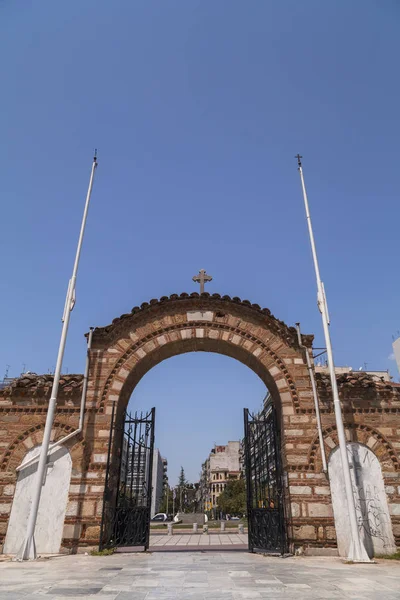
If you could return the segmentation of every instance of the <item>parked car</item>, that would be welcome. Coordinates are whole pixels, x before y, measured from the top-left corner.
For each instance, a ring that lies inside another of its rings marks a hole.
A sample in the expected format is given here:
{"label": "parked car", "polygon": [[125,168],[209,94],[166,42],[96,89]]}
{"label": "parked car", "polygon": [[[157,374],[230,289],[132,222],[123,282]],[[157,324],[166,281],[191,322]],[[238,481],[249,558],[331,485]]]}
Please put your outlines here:
{"label": "parked car", "polygon": [[234,520],[235,521],[240,520],[240,517],[236,516],[232,516],[231,515],[230,520]]}
{"label": "parked car", "polygon": [[151,520],[151,522],[164,522],[168,520],[167,514],[163,513],[157,513]]}

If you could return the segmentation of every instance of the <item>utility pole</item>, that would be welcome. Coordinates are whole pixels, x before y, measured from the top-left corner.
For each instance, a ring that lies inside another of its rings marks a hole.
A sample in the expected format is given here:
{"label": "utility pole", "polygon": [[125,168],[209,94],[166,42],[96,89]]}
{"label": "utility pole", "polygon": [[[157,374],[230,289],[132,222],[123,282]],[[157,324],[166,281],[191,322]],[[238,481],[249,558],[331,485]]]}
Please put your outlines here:
{"label": "utility pole", "polygon": [[333,395],[336,424],[339,442],[339,448],[341,459],[345,488],[345,499],[342,500],[344,505],[346,502],[349,515],[351,539],[350,547],[348,553],[348,560],[355,562],[371,562],[364,546],[357,523],[357,517],[353,493],[349,462],[348,458],[344,425],[337,384],[334,361],[329,328],[330,323],[326,297],[324,286],[321,279],[314,237],[311,220],[301,161],[302,157],[298,154],[296,157],[298,162],[298,169],[300,177],[311,246],[317,284],[317,303],[322,319],[328,363]]}
{"label": "utility pole", "polygon": [[69,281],[62,321],[63,323],[51,395],[48,407],[44,432],[36,476],[34,483],[32,498],[32,502],[29,515],[25,539],[16,557],[19,561],[31,559],[36,559],[36,550],[34,536],[42,488],[44,480],[48,456],[51,432],[55,414],[59,383],[69,324],[71,312],[75,304],[75,291],[77,274],[83,239],[96,167],[97,167],[97,158],[96,151],[93,160],[89,184],[74,263],[71,279]]}

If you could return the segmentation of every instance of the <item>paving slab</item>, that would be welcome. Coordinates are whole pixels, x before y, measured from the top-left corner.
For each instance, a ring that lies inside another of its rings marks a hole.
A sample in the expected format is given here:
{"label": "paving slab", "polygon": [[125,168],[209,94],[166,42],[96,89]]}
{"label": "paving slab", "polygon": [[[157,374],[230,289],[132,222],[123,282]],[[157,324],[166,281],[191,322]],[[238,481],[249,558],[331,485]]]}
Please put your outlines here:
{"label": "paving slab", "polygon": [[102,557],[80,555],[60,557],[24,563],[0,562],[0,600],[220,600],[283,599],[288,600],[400,600],[400,563],[396,561],[379,561],[374,565],[345,565],[336,557],[291,557],[287,558],[269,557],[242,552],[209,550],[209,545],[202,550],[179,552],[172,546],[168,552],[116,554]]}
{"label": "paving slab", "polygon": [[211,549],[227,550],[227,549],[244,551],[248,549],[248,539],[247,534],[218,533],[214,533],[207,534],[176,533],[172,535],[162,534],[164,535],[151,534],[150,539],[150,551],[157,551],[161,548],[164,550],[171,550],[171,546],[175,550],[190,550],[198,548],[203,549],[207,547]]}

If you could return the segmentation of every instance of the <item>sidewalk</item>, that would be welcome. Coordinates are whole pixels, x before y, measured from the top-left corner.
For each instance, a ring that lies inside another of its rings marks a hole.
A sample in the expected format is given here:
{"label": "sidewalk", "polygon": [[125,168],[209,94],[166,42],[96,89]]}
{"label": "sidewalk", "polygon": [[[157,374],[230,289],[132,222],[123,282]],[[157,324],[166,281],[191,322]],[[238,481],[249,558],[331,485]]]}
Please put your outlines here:
{"label": "sidewalk", "polygon": [[95,556],[75,555],[22,563],[0,563],[0,600],[263,600],[400,600],[400,563],[396,561],[380,561],[373,565],[345,565],[338,558],[304,557],[274,558],[242,552],[197,552],[165,552],[126,554],[115,554],[111,556]]}
{"label": "sidewalk", "polygon": [[204,534],[192,534],[188,532],[187,534],[182,534],[167,535],[163,534],[159,535],[151,534],[150,539],[150,551],[160,550],[197,549],[239,550],[248,550],[248,538],[247,534],[224,533],[220,534],[216,533]]}

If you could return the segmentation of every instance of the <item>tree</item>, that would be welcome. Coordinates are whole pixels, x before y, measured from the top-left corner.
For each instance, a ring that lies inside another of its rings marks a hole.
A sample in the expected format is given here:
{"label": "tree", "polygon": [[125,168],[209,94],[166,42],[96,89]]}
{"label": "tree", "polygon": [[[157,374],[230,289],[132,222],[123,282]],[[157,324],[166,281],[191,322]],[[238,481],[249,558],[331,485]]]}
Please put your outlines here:
{"label": "tree", "polygon": [[190,508],[193,503],[194,499],[190,497],[189,490],[193,490],[193,484],[190,484],[186,478],[184,469],[181,465],[180,475],[178,481],[178,497],[177,495],[178,502],[179,512],[189,512]]}
{"label": "tree", "polygon": [[241,515],[246,512],[246,487],[244,478],[237,480],[233,480],[228,482],[224,490],[218,498],[218,506],[220,510],[226,514]]}
{"label": "tree", "polygon": [[184,469],[182,465],[181,468],[181,469],[178,482],[178,488],[185,487],[188,483],[186,479]]}

